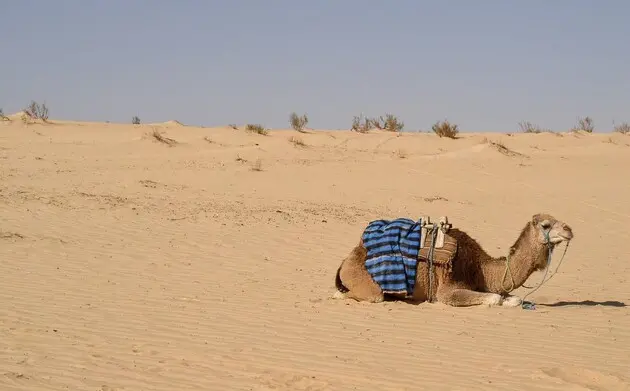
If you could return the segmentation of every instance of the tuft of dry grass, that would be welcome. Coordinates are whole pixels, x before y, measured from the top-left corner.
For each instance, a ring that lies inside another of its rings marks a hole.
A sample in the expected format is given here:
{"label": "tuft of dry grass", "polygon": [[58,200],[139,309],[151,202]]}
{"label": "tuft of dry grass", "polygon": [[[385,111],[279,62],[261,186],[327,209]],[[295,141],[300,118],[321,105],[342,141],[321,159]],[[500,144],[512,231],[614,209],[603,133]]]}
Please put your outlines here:
{"label": "tuft of dry grass", "polygon": [[539,126],[527,121],[523,121],[518,124],[520,128],[523,133],[536,133],[536,134],[545,132],[547,133],[551,133],[553,132],[549,129],[544,129],[540,127]]}
{"label": "tuft of dry grass", "polygon": [[447,120],[441,122],[439,121],[435,123],[432,127],[433,132],[440,137],[445,137],[449,138],[456,139],[459,132],[458,125],[449,123]]}
{"label": "tuft of dry grass", "polygon": [[432,196],[434,197],[429,197],[423,198],[424,201],[430,203],[437,201],[449,201],[448,199],[441,196]]}
{"label": "tuft of dry grass", "polygon": [[371,122],[371,127],[392,132],[401,132],[404,127],[404,122],[398,120],[398,119],[395,115],[387,113],[384,117],[382,116],[375,118],[367,120]]}
{"label": "tuft of dry grass", "polygon": [[403,150],[401,149],[399,149],[395,151],[395,155],[400,159],[404,159],[408,157],[408,154]]}
{"label": "tuft of dry grass", "polygon": [[594,130],[594,124],[593,120],[589,117],[588,116],[584,118],[578,118],[578,121],[576,126],[571,129],[572,132],[576,132],[583,131],[588,133],[592,133]]}
{"label": "tuft of dry grass", "polygon": [[618,125],[617,124],[614,128],[614,132],[620,133],[623,134],[630,134],[630,124],[629,124],[626,122],[623,123]]}
{"label": "tuft of dry grass", "polygon": [[7,117],[5,115],[2,108],[0,108],[0,120],[4,121],[8,121],[11,120]]}
{"label": "tuft of dry grass", "polygon": [[259,124],[247,124],[245,128],[246,131],[262,135],[268,135],[268,130],[264,128],[265,127]]}
{"label": "tuft of dry grass", "polygon": [[609,137],[605,140],[603,140],[603,143],[608,143],[612,144],[617,145],[617,142],[611,137]]}
{"label": "tuft of dry grass", "polygon": [[134,116],[133,118],[132,116],[132,119],[131,123],[135,125],[140,125],[141,123],[141,121],[139,117],[138,116]]}
{"label": "tuft of dry grass", "polygon": [[243,163],[246,163],[247,161],[247,160],[241,157],[239,156],[241,155],[237,155],[236,159],[235,160],[235,161]]}
{"label": "tuft of dry grass", "polygon": [[404,127],[404,122],[398,120],[398,119],[395,115],[387,113],[385,116],[375,117],[374,118],[364,117],[363,114],[354,117],[352,123],[351,130],[361,133],[368,133],[372,129],[386,130],[392,132],[401,132]]}
{"label": "tuft of dry grass", "polygon": [[31,123],[33,119],[31,115],[27,112],[23,112],[23,113],[20,117],[21,121],[26,125],[30,124]]}
{"label": "tuft of dry grass", "polygon": [[1,231],[0,229],[0,239],[23,239],[25,238],[24,235],[14,232]]}
{"label": "tuft of dry grass", "polygon": [[228,127],[233,128],[231,129],[237,130],[239,129],[237,125],[235,124],[229,124]]}
{"label": "tuft of dry grass", "polygon": [[365,117],[364,117],[362,113],[360,116],[354,116],[351,128],[351,131],[355,131],[361,133],[368,133],[369,131],[372,127],[372,122],[369,118]]}
{"label": "tuft of dry grass", "polygon": [[306,114],[299,116],[294,112],[293,111],[290,115],[289,120],[291,127],[295,130],[299,132],[303,132],[309,120]]}
{"label": "tuft of dry grass", "polygon": [[263,171],[262,167],[262,163],[260,159],[258,159],[252,164],[251,169],[252,171],[256,171],[259,172]]}
{"label": "tuft of dry grass", "polygon": [[292,135],[289,139],[289,143],[290,141],[294,146],[301,147],[306,147],[307,145],[301,138],[293,136]]}
{"label": "tuft of dry grass", "polygon": [[502,142],[498,141],[493,141],[486,139],[485,137],[484,142],[488,143],[489,145],[502,154],[511,157],[525,157],[527,156],[523,154],[510,149],[503,144]]}
{"label": "tuft of dry grass", "polygon": [[163,136],[157,129],[153,129],[151,135],[155,140],[159,142],[167,145],[171,147],[177,144],[178,142],[174,139]]}

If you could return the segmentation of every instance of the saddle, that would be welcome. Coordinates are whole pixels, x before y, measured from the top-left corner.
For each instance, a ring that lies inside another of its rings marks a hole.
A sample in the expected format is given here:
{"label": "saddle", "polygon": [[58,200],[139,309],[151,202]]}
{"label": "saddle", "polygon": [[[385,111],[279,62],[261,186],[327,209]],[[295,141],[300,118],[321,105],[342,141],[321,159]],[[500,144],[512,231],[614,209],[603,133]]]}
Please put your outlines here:
{"label": "saddle", "polygon": [[421,222],[421,231],[420,246],[418,254],[418,261],[426,263],[431,267],[434,265],[440,267],[444,267],[451,271],[452,263],[457,251],[457,240],[447,233],[453,225],[448,222],[448,218],[445,216],[440,217],[438,223],[431,223],[429,216],[423,216]]}

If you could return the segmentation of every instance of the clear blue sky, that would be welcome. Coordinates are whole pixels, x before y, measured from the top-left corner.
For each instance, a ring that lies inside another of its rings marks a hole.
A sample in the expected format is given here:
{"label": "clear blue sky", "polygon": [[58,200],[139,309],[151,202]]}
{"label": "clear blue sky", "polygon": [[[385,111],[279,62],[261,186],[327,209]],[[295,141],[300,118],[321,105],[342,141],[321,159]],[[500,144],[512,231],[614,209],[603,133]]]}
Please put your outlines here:
{"label": "clear blue sky", "polygon": [[32,100],[48,103],[51,118],[119,122],[128,122],[137,114],[144,123],[175,119],[187,124],[207,126],[252,122],[286,129],[290,112],[308,113],[311,128],[349,128],[354,114],[379,115],[390,111],[405,122],[405,130],[430,129],[431,123],[446,118],[461,125],[462,131],[516,131],[518,121],[527,120],[555,130],[565,130],[574,125],[578,116],[592,116],[597,131],[609,131],[614,121],[630,121],[630,1],[618,0],[511,0],[315,0],[169,0],[55,0],[5,0],[1,7],[0,107],[7,113],[18,111]]}

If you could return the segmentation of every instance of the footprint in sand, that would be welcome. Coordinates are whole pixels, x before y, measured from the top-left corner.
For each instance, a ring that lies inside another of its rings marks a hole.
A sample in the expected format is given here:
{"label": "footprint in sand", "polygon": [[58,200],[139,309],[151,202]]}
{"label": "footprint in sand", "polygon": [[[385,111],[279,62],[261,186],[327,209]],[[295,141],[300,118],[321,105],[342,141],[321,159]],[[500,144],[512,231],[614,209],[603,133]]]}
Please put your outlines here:
{"label": "footprint in sand", "polygon": [[542,372],[548,376],[559,379],[565,382],[586,388],[586,389],[598,391],[630,391],[630,383],[617,376],[602,373],[597,371],[581,368],[559,368],[549,368],[541,369]]}

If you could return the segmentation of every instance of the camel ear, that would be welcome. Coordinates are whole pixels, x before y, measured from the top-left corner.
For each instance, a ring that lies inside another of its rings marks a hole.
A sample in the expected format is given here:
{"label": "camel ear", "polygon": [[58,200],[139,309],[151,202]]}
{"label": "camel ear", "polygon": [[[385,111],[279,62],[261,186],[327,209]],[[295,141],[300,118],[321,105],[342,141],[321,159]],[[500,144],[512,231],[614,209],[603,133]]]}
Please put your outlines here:
{"label": "camel ear", "polygon": [[531,221],[533,225],[535,225],[539,224],[541,220],[540,215],[541,214],[534,214]]}

